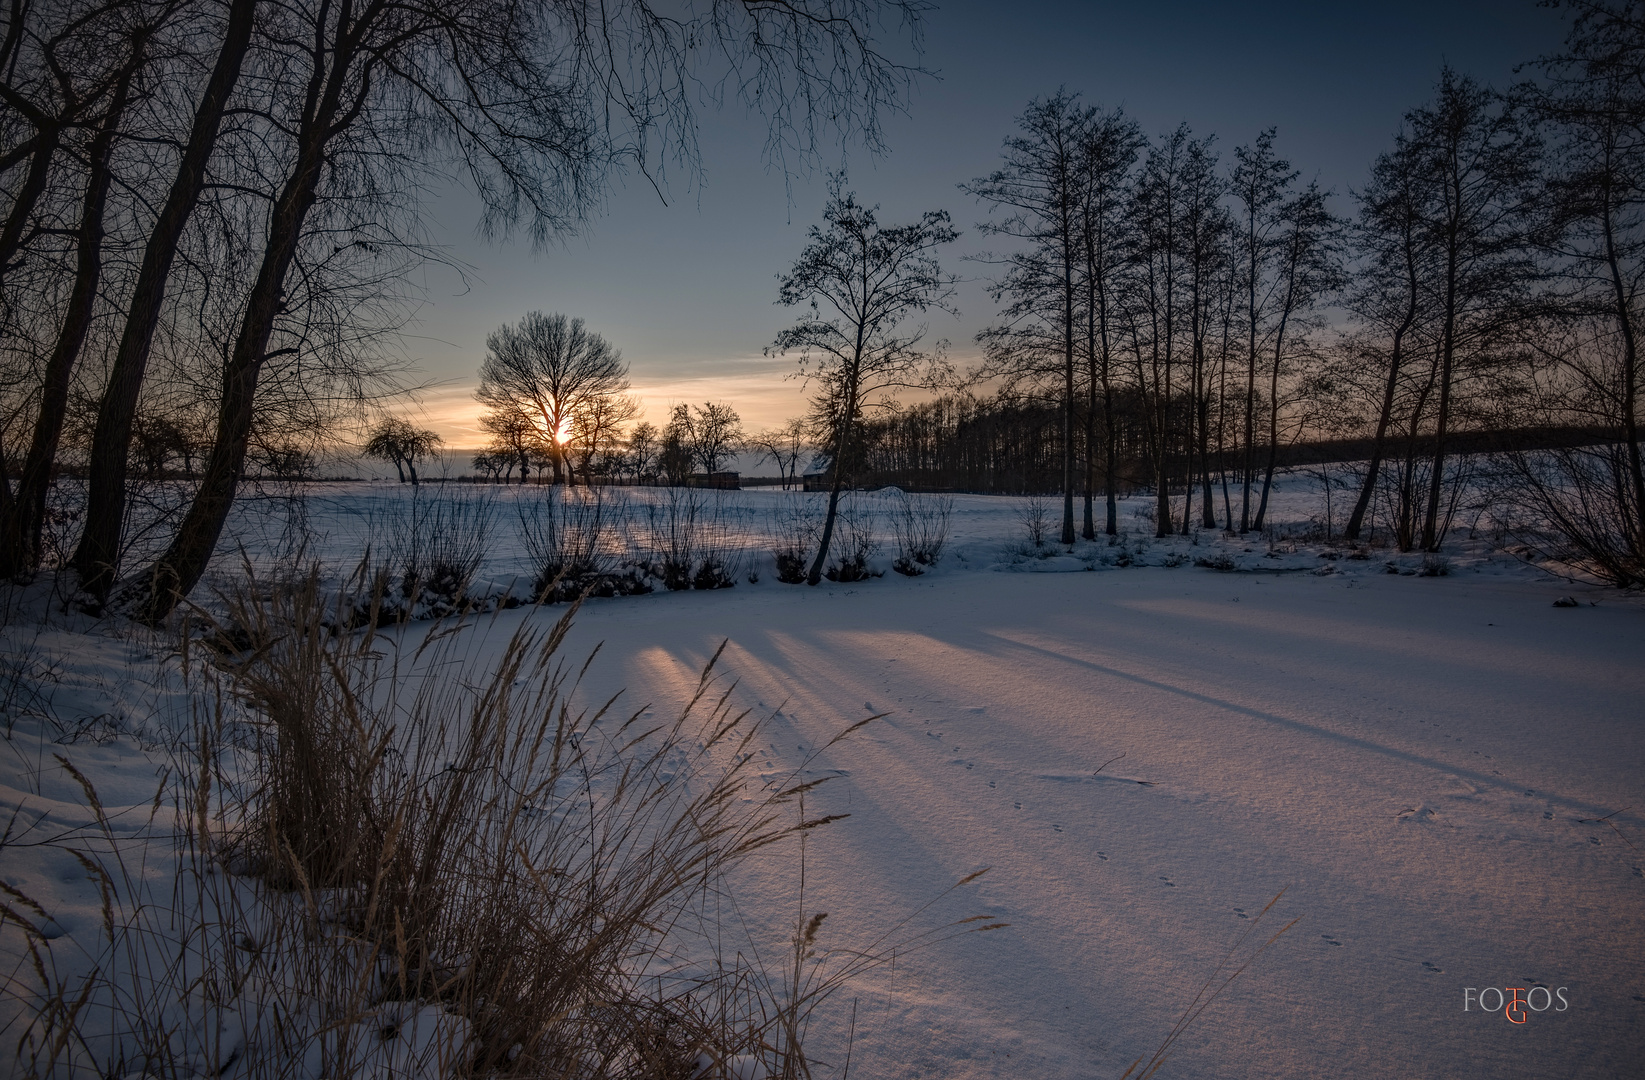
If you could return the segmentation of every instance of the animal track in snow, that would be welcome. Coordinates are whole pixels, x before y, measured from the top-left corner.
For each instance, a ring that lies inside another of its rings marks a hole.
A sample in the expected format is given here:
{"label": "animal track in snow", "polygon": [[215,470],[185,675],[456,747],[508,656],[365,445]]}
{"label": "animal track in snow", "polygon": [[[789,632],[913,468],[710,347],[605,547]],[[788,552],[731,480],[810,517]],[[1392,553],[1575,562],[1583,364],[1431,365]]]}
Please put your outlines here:
{"label": "animal track in snow", "polygon": [[1427,973],[1434,974],[1439,974],[1443,973],[1443,969],[1439,968],[1429,961],[1423,961],[1421,966]]}
{"label": "animal track in snow", "polygon": [[1175,887],[1175,883],[1171,882],[1168,878],[1164,876],[1160,876],[1159,880],[1161,880],[1168,887]]}
{"label": "animal track in snow", "polygon": [[1332,946],[1340,947],[1342,943],[1330,935],[1326,934],[1322,934],[1322,939]]}

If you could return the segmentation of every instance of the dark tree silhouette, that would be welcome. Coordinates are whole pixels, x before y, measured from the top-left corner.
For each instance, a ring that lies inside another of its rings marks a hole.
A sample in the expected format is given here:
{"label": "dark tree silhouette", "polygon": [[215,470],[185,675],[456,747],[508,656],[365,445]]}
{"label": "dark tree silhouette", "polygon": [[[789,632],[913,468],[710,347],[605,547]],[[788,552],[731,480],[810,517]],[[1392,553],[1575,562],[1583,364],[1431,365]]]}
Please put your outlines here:
{"label": "dark tree silhouette", "polygon": [[515,326],[505,325],[487,336],[487,355],[480,368],[481,383],[475,397],[495,413],[519,412],[530,417],[537,430],[539,444],[550,456],[555,484],[565,480],[566,449],[573,439],[575,425],[608,399],[624,394],[628,390],[627,367],[620,354],[604,337],[587,329],[581,319],[530,312]]}
{"label": "dark tree silhouette", "polygon": [[403,419],[391,417],[382,420],[371,430],[362,451],[366,456],[391,462],[395,467],[401,483],[409,482],[415,487],[419,481],[416,466],[418,460],[430,457],[443,441],[439,435],[431,430],[418,428]]}
{"label": "dark tree silhouette", "polygon": [[958,237],[945,211],[927,211],[916,223],[881,227],[877,207],[865,207],[843,188],[844,176],[832,177],[823,225],[811,227],[808,244],[791,270],[780,277],[779,302],[788,307],[807,305],[811,315],[780,333],[767,354],[798,353],[800,376],[817,385],[813,406],[831,430],[832,484],[818,551],[806,579],[810,585],[818,585],[826,565],[856,424],[863,409],[891,404],[888,394],[899,388],[935,386],[947,371],[940,348],[933,354],[918,349],[926,328],[903,329],[906,320],[935,308],[952,312],[953,277],[942,273],[935,250]]}

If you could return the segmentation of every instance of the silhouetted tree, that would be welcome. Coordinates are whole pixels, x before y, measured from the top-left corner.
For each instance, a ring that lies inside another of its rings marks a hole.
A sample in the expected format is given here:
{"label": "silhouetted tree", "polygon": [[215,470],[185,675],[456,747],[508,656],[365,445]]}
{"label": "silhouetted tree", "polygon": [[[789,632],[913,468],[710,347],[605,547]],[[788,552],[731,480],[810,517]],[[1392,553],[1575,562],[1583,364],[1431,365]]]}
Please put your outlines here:
{"label": "silhouetted tree", "polygon": [[763,460],[769,458],[778,467],[785,491],[789,489],[796,478],[799,461],[809,452],[809,426],[803,418],[793,418],[778,428],[766,430],[749,437],[748,442],[751,447],[760,451]]}
{"label": "silhouetted tree", "polygon": [[808,305],[811,315],[779,334],[767,353],[798,352],[800,374],[818,387],[812,399],[820,415],[833,419],[833,480],[817,555],[806,580],[818,585],[827,561],[856,420],[863,409],[891,404],[888,395],[897,388],[933,386],[947,370],[940,354],[920,351],[925,326],[902,331],[905,320],[934,308],[952,311],[953,278],[941,272],[935,250],[958,237],[945,211],[927,211],[916,223],[880,227],[877,207],[865,207],[843,188],[844,176],[831,177],[823,225],[811,227],[808,244],[791,270],[779,278],[779,301],[786,306]]}
{"label": "silhouetted tree", "polygon": [[481,366],[477,399],[494,411],[524,413],[537,426],[542,446],[551,458],[554,483],[563,483],[566,447],[574,439],[574,427],[579,417],[601,407],[600,402],[628,391],[627,368],[619,352],[600,335],[586,329],[582,319],[531,312],[516,326],[503,326],[487,336],[487,355]]}
{"label": "silhouetted tree", "polygon": [[1005,272],[993,285],[995,299],[1012,298],[1003,312],[1004,324],[985,330],[978,338],[984,343],[988,361],[977,376],[1037,379],[1051,373],[1061,382],[1064,418],[1062,446],[1064,471],[1061,543],[1074,544],[1074,460],[1076,292],[1075,279],[1081,265],[1081,150],[1093,111],[1079,105],[1078,96],[1061,89],[1052,97],[1032,101],[1018,120],[1019,133],[1005,139],[1005,165],[988,176],[960,186],[963,191],[1008,212],[1005,217],[981,224],[981,231],[1027,242],[1023,249],[1003,257]]}
{"label": "silhouetted tree", "polygon": [[418,460],[430,457],[443,441],[439,435],[431,430],[418,428],[403,419],[391,417],[382,420],[371,430],[362,451],[366,456],[394,463],[400,482],[408,481],[415,487],[419,481],[415,465]]}

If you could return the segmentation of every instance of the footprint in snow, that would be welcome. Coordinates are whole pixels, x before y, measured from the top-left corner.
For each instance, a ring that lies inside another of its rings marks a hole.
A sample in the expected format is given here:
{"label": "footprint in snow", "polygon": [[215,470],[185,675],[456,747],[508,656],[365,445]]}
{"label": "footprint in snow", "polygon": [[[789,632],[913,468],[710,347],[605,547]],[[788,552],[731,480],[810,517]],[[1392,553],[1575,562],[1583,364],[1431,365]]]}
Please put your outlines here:
{"label": "footprint in snow", "polygon": [[1645,877],[1645,871],[1642,871],[1640,867],[1635,866],[1631,868],[1632,870],[1632,874],[1637,877]]}
{"label": "footprint in snow", "polygon": [[988,782],[988,787],[992,789],[997,787],[996,782],[992,780]]}
{"label": "footprint in snow", "polygon": [[[1096,854],[1100,861],[1108,861],[1108,857],[1105,852],[1098,851]],[[1636,867],[1636,873],[1638,872]]]}
{"label": "footprint in snow", "polygon": [[1332,946],[1340,947],[1342,943],[1330,935],[1322,934],[1322,939]]}
{"label": "footprint in snow", "polygon": [[1427,973],[1434,974],[1439,974],[1443,973],[1443,969],[1439,968],[1430,962],[1424,961],[1421,966]]}
{"label": "footprint in snow", "polygon": [[1589,843],[1597,846],[1602,844],[1599,838],[1590,836],[1588,839]]}
{"label": "footprint in snow", "polygon": [[1171,882],[1168,878],[1164,876],[1160,876],[1159,880],[1165,883],[1166,887],[1175,887],[1175,883]]}
{"label": "footprint in snow", "polygon": [[1054,832],[1061,833],[1063,830],[1062,826],[1058,824],[1053,824],[1052,828]]}
{"label": "footprint in snow", "polygon": [[1014,803],[1014,808],[1019,810],[1022,809],[1022,805],[1019,801]]}
{"label": "footprint in snow", "polygon": [[1240,919],[1248,919],[1249,917],[1243,908],[1236,908],[1232,910]]}
{"label": "footprint in snow", "polygon": [[1544,811],[1543,816],[1544,820],[1552,820],[1554,816],[1551,811]]}

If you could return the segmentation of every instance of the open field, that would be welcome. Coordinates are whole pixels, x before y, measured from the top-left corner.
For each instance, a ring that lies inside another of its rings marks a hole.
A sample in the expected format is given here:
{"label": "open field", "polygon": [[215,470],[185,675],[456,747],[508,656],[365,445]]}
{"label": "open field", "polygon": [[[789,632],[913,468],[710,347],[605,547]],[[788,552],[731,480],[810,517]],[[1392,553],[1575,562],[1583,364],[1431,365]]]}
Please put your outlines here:
{"label": "open field", "polygon": [[[758,583],[587,602],[561,655],[578,661],[603,642],[578,697],[668,715],[691,694],[703,663],[726,641],[719,669],[735,704],[767,718],[755,775],[834,777],[810,796],[806,812],[851,815],[810,835],[803,903],[792,857],[760,858],[739,870],[726,924],[756,941],[776,941],[802,912],[827,911],[825,947],[861,945],[977,868],[992,869],[916,918],[917,929],[980,913],[1012,925],[903,956],[864,977],[819,1012],[807,1047],[838,1072],[849,1040],[853,1077],[1111,1077],[1154,1050],[1267,901],[1284,892],[1242,954],[1294,918],[1297,922],[1186,1031],[1162,1074],[1182,1077],[1629,1076],[1645,1050],[1645,608],[1636,597],[1557,582],[1460,535],[1444,576],[1416,577],[1423,560],[1376,549],[1364,559],[1305,534],[1318,497],[1300,483],[1283,492],[1283,527],[1270,537],[1152,539],[1133,502],[1122,507],[1125,542],[1036,551],[1022,539],[1023,500],[958,497],[949,552],[931,574],[807,588],[773,581],[761,523],[798,493],[742,492],[726,504]],[[77,787],[50,759],[62,752],[96,783],[113,815],[140,816],[187,720],[186,703],[154,685],[165,644],[61,615],[47,631],[17,619],[4,630],[15,670],[35,673],[35,698],[13,697],[4,801],[59,824],[83,817]],[[407,489],[345,485],[308,494],[315,555],[340,575]],[[62,859],[5,851],[4,878],[46,904],[65,933],[49,947],[69,964],[77,937],[96,934],[98,891]],[[1468,988],[1542,987],[1564,995],[1520,1027],[1463,1002]],[[524,492],[495,492],[498,528],[480,577],[498,590],[528,571],[506,525]],[[472,620],[464,652],[483,661],[522,621],[553,619],[560,609],[523,607]],[[277,554],[244,524],[235,538],[265,567]],[[834,748],[817,750],[847,724],[885,714]],[[435,624],[414,622],[390,634],[410,645]],[[1219,554],[1235,569],[1219,573],[1193,564]],[[6,970],[25,977],[13,937]]]}
{"label": "open field", "polygon": [[[573,644],[607,643],[596,692],[625,685],[633,702],[673,700],[724,636],[731,640],[723,664],[749,708],[780,711],[767,750],[776,768],[870,708],[890,714],[817,762],[840,776],[819,795],[824,809],[852,814],[816,840],[809,888],[845,929],[884,923],[980,865],[994,868],[949,906],[1009,919],[1012,928],[915,956],[863,992],[855,1057],[865,1076],[1114,1076],[1157,1043],[1244,926],[1282,888],[1273,917],[1301,920],[1189,1030],[1166,1072],[1179,1076],[1628,1076],[1645,1052],[1645,665],[1645,609],[1607,595],[1597,607],[1554,610],[1555,585],[1537,581],[1225,575],[1184,568],[1067,575],[982,574],[802,591],[655,597],[589,607]],[[1568,987],[1569,1011],[1533,1014],[1522,1028],[1462,1007],[1465,987]],[[784,875],[752,882],[757,897],[781,897]]]}

